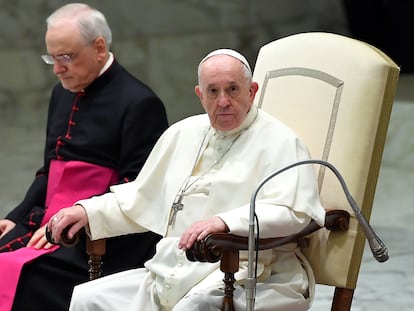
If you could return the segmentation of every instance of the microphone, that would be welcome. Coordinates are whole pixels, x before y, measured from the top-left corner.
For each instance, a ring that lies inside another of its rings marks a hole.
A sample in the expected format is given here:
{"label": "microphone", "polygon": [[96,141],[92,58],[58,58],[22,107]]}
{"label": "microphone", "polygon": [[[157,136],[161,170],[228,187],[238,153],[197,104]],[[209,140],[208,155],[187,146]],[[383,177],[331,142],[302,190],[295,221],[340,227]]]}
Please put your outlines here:
{"label": "microphone", "polygon": [[335,175],[339,181],[342,187],[349,204],[354,212],[359,224],[362,228],[367,239],[372,253],[375,259],[379,262],[384,262],[389,259],[388,250],[385,245],[376,234],[366,219],[349,191],[343,178],[337,169],[329,162],[321,160],[306,160],[294,163],[279,170],[272,173],[261,181],[251,197],[250,206],[249,222],[248,245],[248,275],[245,286],[246,290],[246,311],[253,311],[254,307],[256,280],[256,272],[253,267],[255,250],[256,252],[256,259],[258,255],[258,249],[255,245],[255,230],[254,219],[257,218],[255,211],[255,203],[258,192],[262,188],[264,184],[277,175],[296,166],[308,164],[318,164],[329,168]]}
{"label": "microphone", "polygon": [[355,213],[355,215],[364,232],[370,248],[373,255],[375,259],[379,262],[386,262],[389,258],[388,250],[385,245],[381,240],[375,233],[375,232],[365,218],[356,204],[353,198],[349,198],[354,202],[351,205]]}

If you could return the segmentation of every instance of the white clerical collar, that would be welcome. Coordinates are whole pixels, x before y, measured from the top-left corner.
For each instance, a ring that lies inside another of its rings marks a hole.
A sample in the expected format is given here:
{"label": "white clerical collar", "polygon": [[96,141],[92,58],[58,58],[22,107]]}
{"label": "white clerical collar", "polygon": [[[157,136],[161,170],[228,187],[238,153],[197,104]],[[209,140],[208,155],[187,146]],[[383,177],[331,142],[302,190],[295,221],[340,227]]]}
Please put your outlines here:
{"label": "white clerical collar", "polygon": [[220,131],[216,129],[212,129],[217,133],[219,133],[225,135],[232,135],[240,133],[242,131],[246,130],[255,120],[258,114],[258,107],[255,105],[253,103],[249,111],[246,116],[246,117],[241,124],[241,125],[234,129],[227,131]]}
{"label": "white clerical collar", "polygon": [[109,52],[108,51],[109,57],[107,61],[99,73],[98,76],[102,75],[112,64],[114,60],[114,58],[113,53]]}
{"label": "white clerical collar", "polygon": [[[114,57],[112,53],[108,51],[109,57],[107,61],[103,67],[100,71],[97,77],[101,76],[112,64],[114,60]],[[84,92],[84,89],[82,89],[81,92]]]}

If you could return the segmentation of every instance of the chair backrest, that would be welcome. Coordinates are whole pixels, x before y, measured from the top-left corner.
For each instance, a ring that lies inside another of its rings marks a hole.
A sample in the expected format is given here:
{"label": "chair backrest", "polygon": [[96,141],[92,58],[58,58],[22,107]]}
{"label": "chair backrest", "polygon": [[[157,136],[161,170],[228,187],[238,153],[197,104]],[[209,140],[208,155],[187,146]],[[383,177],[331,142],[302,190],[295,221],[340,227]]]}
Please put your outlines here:
{"label": "chair backrest", "polygon": [[[399,74],[399,68],[393,61],[377,48],[360,41],[336,34],[315,32],[292,35],[269,43],[260,49],[254,70],[253,80],[259,83],[259,91],[254,102],[264,110],[272,114],[296,131],[309,148],[312,158],[328,161],[336,167],[344,178],[351,193],[366,219],[370,218],[374,195],[392,106]],[[315,167],[322,201],[326,209],[342,209],[351,212],[350,229],[345,233],[330,232],[326,230],[320,230],[312,236],[309,248],[304,249],[305,254],[313,266],[317,283],[343,288],[355,289],[364,248],[365,238],[338,182],[334,174],[324,167]]]}

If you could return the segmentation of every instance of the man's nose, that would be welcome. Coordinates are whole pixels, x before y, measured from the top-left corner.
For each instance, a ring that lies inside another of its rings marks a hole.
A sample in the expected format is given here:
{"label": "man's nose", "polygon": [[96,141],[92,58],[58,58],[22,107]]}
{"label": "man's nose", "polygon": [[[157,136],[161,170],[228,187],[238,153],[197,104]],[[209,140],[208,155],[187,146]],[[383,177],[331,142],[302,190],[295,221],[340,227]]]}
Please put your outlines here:
{"label": "man's nose", "polygon": [[228,106],[230,103],[230,98],[229,94],[225,91],[220,91],[218,95],[217,100],[218,105],[224,107]]}
{"label": "man's nose", "polygon": [[66,68],[61,62],[57,61],[55,61],[53,65],[53,70],[54,74],[58,74],[63,72],[67,69]]}

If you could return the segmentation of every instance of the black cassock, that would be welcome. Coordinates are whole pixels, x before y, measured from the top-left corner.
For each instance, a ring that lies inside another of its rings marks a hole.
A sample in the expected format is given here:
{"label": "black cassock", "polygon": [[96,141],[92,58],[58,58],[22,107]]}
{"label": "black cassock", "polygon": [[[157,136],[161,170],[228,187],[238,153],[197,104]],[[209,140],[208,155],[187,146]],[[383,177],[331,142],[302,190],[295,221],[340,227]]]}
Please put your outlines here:
{"label": "black cassock", "polygon": [[[36,177],[22,202],[8,214],[7,218],[17,223],[16,227],[0,241],[0,250],[5,251],[9,248],[18,248],[20,242],[26,243],[28,239],[15,239],[23,236],[30,230],[35,230],[40,223],[44,210],[47,187],[47,180],[49,164],[52,159],[67,161],[73,160],[87,162],[117,170],[120,183],[131,181],[136,177],[156,141],[168,125],[165,108],[162,102],[150,88],[127,72],[115,59],[109,69],[81,92],[75,93],[63,89],[60,83],[55,86],[52,92],[49,106],[43,167],[36,172]],[[80,243],[70,249],[62,247],[50,254],[43,255],[24,267],[19,282],[12,310],[68,310],[71,295],[74,285],[88,281],[88,260],[85,250],[85,240],[81,239]],[[103,275],[143,266],[145,261],[153,255],[156,243],[160,237],[153,233],[149,232],[107,239],[106,253],[103,259]]]}

